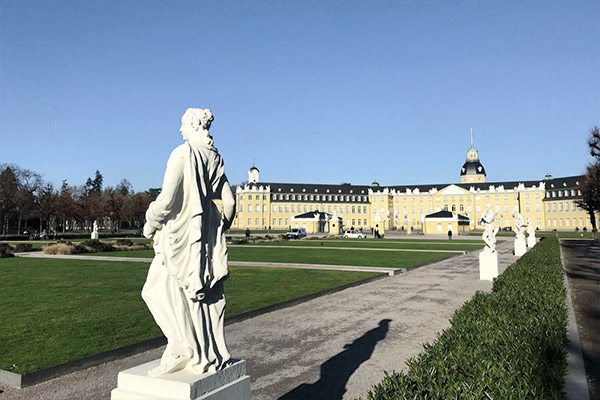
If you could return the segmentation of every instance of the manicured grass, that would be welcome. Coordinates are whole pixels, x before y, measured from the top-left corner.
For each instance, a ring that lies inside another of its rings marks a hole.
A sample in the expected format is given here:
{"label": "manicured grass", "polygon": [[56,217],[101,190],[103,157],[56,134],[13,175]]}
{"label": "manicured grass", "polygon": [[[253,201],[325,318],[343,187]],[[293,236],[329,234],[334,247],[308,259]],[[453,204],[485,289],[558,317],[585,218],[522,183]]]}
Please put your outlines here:
{"label": "manicured grass", "polygon": [[[588,231],[589,232],[578,231],[580,232],[570,231],[556,231],[558,232],[550,231],[536,231],[536,237],[538,238],[542,236],[549,237],[568,238],[591,239],[593,238],[593,233]],[[510,232],[502,231],[497,234],[497,236],[508,237],[515,237],[515,232]],[[474,236],[478,235],[480,236],[482,232],[470,232],[469,235]]]}
{"label": "manicured grass", "polygon": [[[409,268],[422,264],[454,256],[457,253],[397,252],[389,252],[372,250],[356,251],[348,251],[323,248],[316,249],[288,248],[265,248],[248,246],[229,247],[229,261],[277,262],[286,263],[315,264],[384,267]],[[136,250],[132,251],[95,253],[85,254],[92,256],[108,256],[152,258],[154,255],[152,250]]]}
{"label": "manicured grass", "polygon": [[358,251],[331,250],[326,248],[320,249],[276,248],[260,248],[249,246],[229,247],[229,260],[236,261],[255,261],[272,262],[341,265],[407,268],[456,255],[455,253],[400,252],[388,252],[368,250]]}
{"label": "manicured grass", "polygon": [[[257,243],[257,245],[266,246],[309,247],[335,247],[358,248],[405,249],[440,250],[464,250],[468,251],[482,248],[485,242],[481,241],[456,242],[454,241],[431,241],[399,240],[379,240],[357,239],[329,239],[327,240],[296,240],[269,242],[268,241]],[[245,245],[252,246],[252,242]]]}
{"label": "manicured grass", "polygon": [[588,232],[578,231],[580,232],[570,231],[559,231],[555,232],[551,231],[536,231],[536,237],[544,236],[549,237],[567,238],[588,239],[593,239],[593,233],[589,231]]}
{"label": "manicured grass", "polygon": [[[26,373],[159,336],[161,332],[155,324],[140,295],[146,277],[148,265],[140,263],[47,259],[10,258],[0,260],[0,280],[3,286],[0,295],[0,368],[18,373]],[[377,275],[371,273],[263,268],[240,268],[230,267],[231,276],[225,283],[228,317],[320,291],[368,278]]]}

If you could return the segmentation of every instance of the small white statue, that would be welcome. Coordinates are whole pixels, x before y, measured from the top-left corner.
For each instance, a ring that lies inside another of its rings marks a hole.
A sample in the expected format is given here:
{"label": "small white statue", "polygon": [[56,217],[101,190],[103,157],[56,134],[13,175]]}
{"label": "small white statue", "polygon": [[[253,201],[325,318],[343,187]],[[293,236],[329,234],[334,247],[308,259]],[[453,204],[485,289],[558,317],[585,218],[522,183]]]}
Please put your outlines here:
{"label": "small white statue", "polygon": [[526,246],[525,233],[526,227],[523,219],[520,213],[514,211],[512,215],[514,219],[514,230],[516,235],[514,243],[514,254],[519,257],[526,253]]}
{"label": "small white statue", "polygon": [[[230,226],[235,213],[235,200],[224,170],[224,163],[213,143],[209,129],[213,120],[211,110],[190,108],[183,114],[180,131],[185,143],[175,148],[168,160],[161,193],[148,207],[143,235],[152,239],[155,253],[142,293],[143,298],[168,341],[159,366],[149,371],[148,376],[158,376],[185,369],[198,374],[217,371],[225,368],[231,359],[224,337],[224,322],[225,300],[222,281],[228,276],[227,253],[224,233]],[[213,199],[223,200],[223,219]]]}
{"label": "small white statue", "polygon": [[98,225],[96,220],[94,220],[93,225],[93,230],[91,234],[91,239],[98,239],[99,237],[98,229]]}
{"label": "small white statue", "polygon": [[521,214],[516,211],[512,213],[512,217],[515,219],[514,224],[515,222],[514,231],[516,235],[516,239],[523,239],[525,238],[525,234],[526,226],[522,217]]}
{"label": "small white statue", "polygon": [[528,217],[527,222],[527,247],[532,248],[536,243],[535,233],[536,233],[535,229],[533,226],[532,219]]}
{"label": "small white statue", "polygon": [[496,214],[492,209],[491,205],[488,204],[485,211],[480,220],[480,224],[484,224],[484,231],[482,235],[482,239],[486,245],[484,251],[491,252],[496,252],[496,235],[498,232],[498,227],[494,227],[494,223]]}

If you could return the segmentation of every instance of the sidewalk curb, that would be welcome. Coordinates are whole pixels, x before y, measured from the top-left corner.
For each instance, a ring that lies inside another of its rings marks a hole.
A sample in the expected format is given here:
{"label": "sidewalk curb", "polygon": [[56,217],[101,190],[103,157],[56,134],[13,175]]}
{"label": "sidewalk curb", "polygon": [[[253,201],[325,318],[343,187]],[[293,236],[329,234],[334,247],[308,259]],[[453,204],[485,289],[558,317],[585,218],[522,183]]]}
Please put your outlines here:
{"label": "sidewalk curb", "polygon": [[561,244],[562,239],[559,239],[559,245],[561,262],[563,270],[563,278],[566,290],[568,311],[568,342],[566,346],[567,358],[567,373],[565,377],[565,384],[564,389],[567,400],[589,400],[590,398],[581,346],[574,310],[565,264],[565,259]]}

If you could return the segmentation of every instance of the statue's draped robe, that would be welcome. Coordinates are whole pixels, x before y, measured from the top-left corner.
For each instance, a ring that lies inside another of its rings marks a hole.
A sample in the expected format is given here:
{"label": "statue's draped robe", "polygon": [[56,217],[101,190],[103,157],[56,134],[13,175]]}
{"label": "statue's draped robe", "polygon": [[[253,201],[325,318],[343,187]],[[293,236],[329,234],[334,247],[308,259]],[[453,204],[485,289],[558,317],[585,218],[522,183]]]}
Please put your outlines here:
{"label": "statue's draped robe", "polygon": [[[209,144],[195,145],[186,142],[174,150],[169,159],[161,193],[150,205],[146,214],[147,223],[158,229],[154,236],[155,257],[151,265],[142,295],[155,319],[169,341],[163,357],[163,362],[176,359],[190,358],[185,367],[200,373],[222,369],[230,358],[225,342],[223,330],[225,303],[223,292],[223,279],[228,275],[227,262],[227,252],[221,214],[212,199],[220,196],[222,186],[226,181],[223,162],[216,149]],[[206,297],[200,301],[193,301],[198,293],[203,293]]]}

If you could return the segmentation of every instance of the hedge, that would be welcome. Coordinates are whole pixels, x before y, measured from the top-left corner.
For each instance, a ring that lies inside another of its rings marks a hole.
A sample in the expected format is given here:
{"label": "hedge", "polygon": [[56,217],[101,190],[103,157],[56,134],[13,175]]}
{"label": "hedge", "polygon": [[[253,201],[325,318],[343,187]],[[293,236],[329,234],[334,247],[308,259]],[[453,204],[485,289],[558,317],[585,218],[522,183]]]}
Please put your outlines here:
{"label": "hedge", "polygon": [[367,394],[369,400],[421,399],[564,399],[563,387],[566,370],[567,315],[566,296],[557,238],[542,240],[529,252],[509,267],[494,283],[491,293],[478,292],[453,315],[450,328],[442,332],[432,344],[425,344],[423,353],[407,362],[408,371],[389,374]]}

